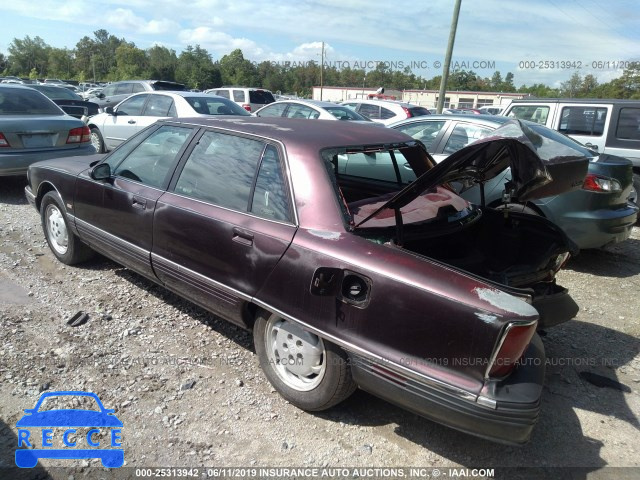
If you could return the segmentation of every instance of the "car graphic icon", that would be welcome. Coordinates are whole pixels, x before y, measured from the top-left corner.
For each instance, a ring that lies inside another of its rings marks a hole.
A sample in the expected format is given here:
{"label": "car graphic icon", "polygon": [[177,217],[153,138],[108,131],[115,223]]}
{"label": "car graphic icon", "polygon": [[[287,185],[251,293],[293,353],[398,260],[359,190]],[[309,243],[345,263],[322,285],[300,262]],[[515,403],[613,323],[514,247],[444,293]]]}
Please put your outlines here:
{"label": "car graphic icon", "polygon": [[[45,431],[43,431],[41,448],[18,448],[15,453],[15,461],[17,466],[23,468],[31,468],[35,466],[40,458],[65,459],[79,459],[100,458],[103,466],[109,468],[121,467],[124,462],[124,451],[121,447],[119,434],[123,424],[114,414],[115,410],[105,408],[96,393],[77,391],[44,392],[41,396],[33,409],[24,409],[25,415],[15,424],[19,431],[18,446],[29,445],[38,443],[39,437],[30,438],[30,428],[66,428],[64,437],[65,445],[70,446],[76,446],[68,442],[68,433],[75,433],[74,428],[80,428],[93,427],[87,434],[87,443],[98,448],[66,448],[62,449],[46,448],[52,444],[44,442],[51,439],[45,437]],[[99,411],[80,409],[57,409],[38,411],[45,400],[57,396],[92,397],[101,410]],[[92,434],[99,433],[101,428],[111,428],[111,440],[108,447],[101,446],[98,442],[92,441]]]}

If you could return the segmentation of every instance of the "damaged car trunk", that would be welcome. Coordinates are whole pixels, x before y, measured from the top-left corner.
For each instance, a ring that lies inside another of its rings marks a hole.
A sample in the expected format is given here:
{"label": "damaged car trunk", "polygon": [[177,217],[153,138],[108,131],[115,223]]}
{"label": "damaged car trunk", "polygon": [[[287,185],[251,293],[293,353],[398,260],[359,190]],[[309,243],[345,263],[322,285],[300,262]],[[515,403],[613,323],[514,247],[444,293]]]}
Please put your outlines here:
{"label": "damaged car trunk", "polygon": [[[488,281],[502,290],[529,300],[540,314],[538,329],[547,328],[569,320],[577,314],[578,308],[565,289],[556,284],[555,275],[568,258],[579,251],[559,227],[542,217],[470,204],[454,192],[488,181],[510,166],[513,178],[505,187],[505,196],[522,202],[580,188],[587,171],[588,158],[576,155],[574,150],[537,134],[518,121],[514,121],[495,131],[493,136],[481,140],[459,151],[436,166],[420,143],[399,148],[392,146],[374,146],[338,151],[324,151],[325,159],[330,161],[345,202],[345,215],[355,233],[373,242],[400,249],[434,260]],[[417,179],[408,184],[402,180],[402,170],[409,168],[415,172]]]}

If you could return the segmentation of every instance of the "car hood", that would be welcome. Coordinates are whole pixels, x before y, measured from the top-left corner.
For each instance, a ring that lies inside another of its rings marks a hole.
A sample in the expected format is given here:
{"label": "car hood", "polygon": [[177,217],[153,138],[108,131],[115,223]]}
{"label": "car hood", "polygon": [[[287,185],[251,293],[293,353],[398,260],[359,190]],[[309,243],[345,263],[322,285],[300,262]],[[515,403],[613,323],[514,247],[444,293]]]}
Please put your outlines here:
{"label": "car hood", "polygon": [[508,187],[513,199],[520,202],[555,195],[580,188],[587,172],[589,159],[578,151],[567,146],[538,134],[518,120],[513,120],[496,129],[491,136],[479,140],[456,152],[425,172],[417,171],[420,176],[365,219],[359,222],[358,226],[375,216],[384,209],[399,209],[407,205],[426,191],[450,182],[460,182],[467,188],[478,183],[484,183],[493,178],[508,167],[511,168],[512,179]]}

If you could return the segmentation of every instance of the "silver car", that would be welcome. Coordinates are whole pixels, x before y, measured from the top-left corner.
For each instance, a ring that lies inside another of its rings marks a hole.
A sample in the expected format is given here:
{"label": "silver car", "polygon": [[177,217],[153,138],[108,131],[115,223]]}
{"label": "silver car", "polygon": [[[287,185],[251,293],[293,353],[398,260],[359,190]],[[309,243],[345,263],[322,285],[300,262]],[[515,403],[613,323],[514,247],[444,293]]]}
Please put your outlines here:
{"label": "silver car", "polygon": [[368,118],[364,117],[348,107],[329,102],[310,100],[284,100],[275,102],[261,108],[255,112],[255,115],[261,117],[281,117],[311,119],[330,120],[338,120],[353,121],[367,123],[373,123]]}
{"label": "silver car", "polygon": [[112,150],[137,132],[154,123],[160,118],[183,117],[192,117],[216,115],[228,115],[251,116],[248,112],[233,102],[224,98],[201,93],[187,92],[168,92],[148,93],[134,94],[113,108],[108,106],[104,112],[90,118],[88,123],[91,131],[91,140],[96,150],[100,153]]}
{"label": "silver car", "polygon": [[82,121],[67,114],[51,100],[41,93],[27,86],[6,84],[1,84],[0,89],[0,176],[25,175],[30,164],[41,160],[73,156],[94,154],[95,150],[90,141],[90,130]]}

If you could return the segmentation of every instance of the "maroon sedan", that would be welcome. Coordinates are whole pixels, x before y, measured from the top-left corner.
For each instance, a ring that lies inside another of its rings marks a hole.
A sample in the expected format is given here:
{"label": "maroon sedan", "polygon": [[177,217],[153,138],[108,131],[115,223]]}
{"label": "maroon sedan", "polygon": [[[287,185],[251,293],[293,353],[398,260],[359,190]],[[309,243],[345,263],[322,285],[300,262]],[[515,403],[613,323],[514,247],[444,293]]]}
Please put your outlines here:
{"label": "maroon sedan", "polygon": [[[108,155],[41,162],[30,167],[26,197],[41,212],[44,234],[55,256],[64,264],[78,263],[97,251],[237,325],[253,330],[256,351],[265,375],[285,399],[307,411],[325,410],[345,399],[358,387],[453,428],[498,441],[516,443],[527,441],[538,416],[544,375],[545,353],[536,329],[570,320],[578,309],[565,290],[555,284],[555,273],[575,248],[561,230],[543,218],[472,205],[455,193],[447,182],[480,183],[510,166],[519,198],[532,198],[581,186],[588,160],[565,155],[561,145],[550,145],[515,121],[437,165],[419,142],[399,132],[364,125],[277,118],[235,118],[162,120],[137,134]],[[418,179],[406,186],[403,171],[411,169]]]}

